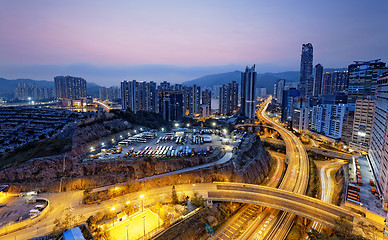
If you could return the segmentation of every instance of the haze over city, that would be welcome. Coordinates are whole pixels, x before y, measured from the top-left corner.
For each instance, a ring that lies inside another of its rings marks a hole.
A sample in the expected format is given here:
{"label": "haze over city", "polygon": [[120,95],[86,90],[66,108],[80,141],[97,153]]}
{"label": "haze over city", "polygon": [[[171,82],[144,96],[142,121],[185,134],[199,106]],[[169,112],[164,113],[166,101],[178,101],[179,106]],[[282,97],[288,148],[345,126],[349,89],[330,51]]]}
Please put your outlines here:
{"label": "haze over city", "polygon": [[300,49],[301,43],[310,42],[314,44],[314,59],[327,67],[345,67],[353,61],[382,58],[381,53],[388,52],[388,27],[384,11],[388,6],[387,1],[351,1],[318,1],[278,1],[193,1],[189,2],[173,1],[117,1],[113,3],[101,1],[69,1],[63,2],[41,1],[0,1],[0,76],[8,79],[27,78],[52,81],[55,75],[76,75],[103,86],[117,85],[123,79],[181,82],[209,74],[241,70],[245,65],[256,64],[259,73],[299,70]]}

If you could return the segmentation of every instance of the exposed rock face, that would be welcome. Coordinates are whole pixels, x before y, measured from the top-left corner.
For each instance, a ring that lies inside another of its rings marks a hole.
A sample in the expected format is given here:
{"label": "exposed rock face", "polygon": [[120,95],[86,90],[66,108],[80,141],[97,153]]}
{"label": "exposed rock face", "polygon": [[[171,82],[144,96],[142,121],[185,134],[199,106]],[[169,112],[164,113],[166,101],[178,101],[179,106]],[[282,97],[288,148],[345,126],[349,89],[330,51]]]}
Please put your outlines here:
{"label": "exposed rock face", "polygon": [[351,182],[349,174],[349,170],[350,164],[348,163],[343,165],[342,165],[335,174],[335,178],[337,185],[338,196],[339,196],[337,204],[340,204],[342,200],[346,197],[345,195],[347,187],[347,183],[350,182]]}
{"label": "exposed rock face", "polygon": [[265,150],[259,136],[257,135],[248,135],[241,144],[241,150],[237,151],[237,157],[233,160],[236,172],[242,178],[243,182],[251,183],[255,183],[262,182],[267,175],[269,171],[270,167],[270,161],[271,157],[268,151]]}

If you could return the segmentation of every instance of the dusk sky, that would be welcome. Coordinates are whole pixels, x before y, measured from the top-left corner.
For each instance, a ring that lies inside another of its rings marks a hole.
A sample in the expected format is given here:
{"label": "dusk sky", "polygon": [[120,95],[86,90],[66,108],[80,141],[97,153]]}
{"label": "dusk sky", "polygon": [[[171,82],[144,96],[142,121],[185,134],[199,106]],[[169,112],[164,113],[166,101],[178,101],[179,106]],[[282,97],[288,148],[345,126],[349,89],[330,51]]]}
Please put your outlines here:
{"label": "dusk sky", "polygon": [[387,17],[388,1],[384,0],[305,1],[299,0],[253,1],[202,0],[190,1],[127,1],[62,1],[38,0],[12,1],[0,0],[0,76],[8,79],[27,78],[52,81],[55,75],[73,75],[83,77],[89,82],[94,82],[103,86],[118,85],[121,80],[128,79],[181,82],[208,74],[239,70],[243,70],[244,66],[256,64],[258,73],[299,70],[301,47],[302,43],[311,42],[314,47],[314,64],[320,63],[327,68],[346,67],[355,60],[370,60],[380,58],[386,62],[388,58],[388,22]]}

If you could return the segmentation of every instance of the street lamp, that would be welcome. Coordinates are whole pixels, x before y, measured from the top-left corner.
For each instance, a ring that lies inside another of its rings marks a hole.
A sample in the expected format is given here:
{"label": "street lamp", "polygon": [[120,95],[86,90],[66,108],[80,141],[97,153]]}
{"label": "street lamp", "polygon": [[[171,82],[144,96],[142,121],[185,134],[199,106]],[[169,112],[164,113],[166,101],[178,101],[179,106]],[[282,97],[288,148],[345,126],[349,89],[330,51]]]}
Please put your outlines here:
{"label": "street lamp", "polygon": [[91,147],[90,150],[92,153],[94,151],[94,147]]}
{"label": "street lamp", "polygon": [[100,144],[102,145],[103,148],[105,144],[104,143]]}
{"label": "street lamp", "polygon": [[188,122],[186,126],[189,127],[190,127],[190,124]]}
{"label": "street lamp", "polygon": [[175,127],[179,127],[179,124],[177,123],[174,124]]}
{"label": "street lamp", "polygon": [[145,216],[143,216],[143,228],[144,230],[143,235],[143,239],[145,239]]}
{"label": "street lamp", "polygon": [[143,202],[144,195],[140,195],[140,199],[142,200],[142,213],[144,210],[144,200]]}
{"label": "street lamp", "polygon": [[164,128],[161,128],[162,133],[164,130]]}
{"label": "street lamp", "polygon": [[213,122],[212,125],[214,128],[216,126],[216,122]]}

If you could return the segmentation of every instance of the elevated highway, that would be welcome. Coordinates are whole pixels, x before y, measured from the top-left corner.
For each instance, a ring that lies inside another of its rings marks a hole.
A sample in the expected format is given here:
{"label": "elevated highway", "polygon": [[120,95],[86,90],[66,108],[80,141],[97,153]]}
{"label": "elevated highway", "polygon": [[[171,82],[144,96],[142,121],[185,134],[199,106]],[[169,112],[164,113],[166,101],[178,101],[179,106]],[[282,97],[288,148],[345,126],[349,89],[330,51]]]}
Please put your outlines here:
{"label": "elevated highway", "polygon": [[105,111],[110,112],[112,110],[117,110],[121,109],[120,107],[116,106],[112,106],[105,103],[96,99],[95,100],[94,98],[93,103],[98,105],[102,107]]}
{"label": "elevated highway", "polygon": [[208,191],[208,199],[214,201],[237,202],[254,204],[262,206],[269,207],[302,216],[318,222],[333,228],[336,219],[342,216],[353,222],[355,215],[347,210],[321,200],[296,193],[275,188],[249,184],[239,183],[216,183],[216,190]]}
{"label": "elevated highway", "polygon": [[[297,137],[272,119],[266,115],[266,110],[273,97],[269,97],[263,103],[258,111],[258,117],[278,132],[284,141],[286,146],[286,155],[288,159],[288,166],[282,182],[279,187],[280,189],[292,192],[296,194],[305,194],[308,186],[309,172],[309,160],[305,148]],[[242,239],[250,239],[265,232],[265,236],[264,239],[285,239],[288,233],[291,228],[296,215],[291,212],[283,212],[274,208],[271,212],[271,216],[259,216],[258,218],[265,219],[262,221],[257,221],[246,231],[242,237]],[[269,222],[269,218],[271,218],[272,226],[266,226],[265,222]],[[268,228],[270,229],[263,230],[263,229]]]}

